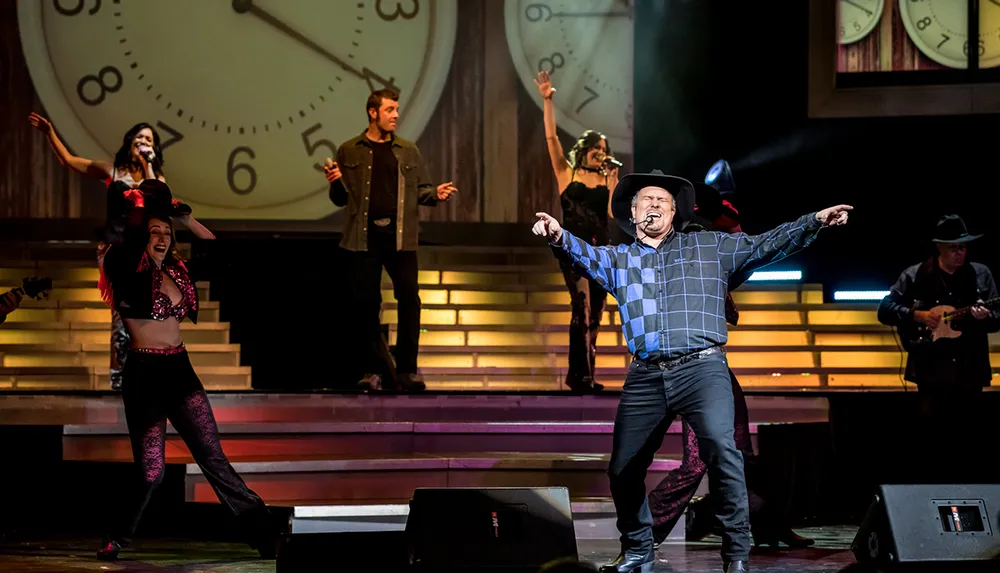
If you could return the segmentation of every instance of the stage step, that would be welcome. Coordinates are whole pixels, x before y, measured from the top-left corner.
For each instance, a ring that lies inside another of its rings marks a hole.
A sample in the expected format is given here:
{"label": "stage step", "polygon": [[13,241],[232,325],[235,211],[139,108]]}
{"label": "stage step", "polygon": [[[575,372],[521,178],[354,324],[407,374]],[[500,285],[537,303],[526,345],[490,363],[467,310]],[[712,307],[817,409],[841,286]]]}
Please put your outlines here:
{"label": "stage step", "polygon": [[[614,422],[609,420],[582,422],[549,421],[485,422],[401,422],[355,423],[350,422],[263,424],[218,424],[224,450],[233,462],[254,462],[304,460],[367,456],[425,455],[467,451],[587,454],[611,452]],[[106,462],[128,462],[133,459],[126,424],[104,425],[65,425],[63,432],[63,460]],[[167,463],[194,463],[189,451],[171,425],[167,439]],[[680,457],[683,452],[682,424],[677,420],[668,430],[658,455]],[[755,440],[759,423],[750,424],[751,439]]]}
{"label": "stage step", "polygon": [[[110,390],[108,355],[104,354],[104,366],[44,366],[0,367],[0,390],[45,391],[67,391]],[[206,390],[246,390],[251,388],[251,368],[242,366],[197,366],[195,370]]]}
{"label": "stage step", "polygon": [[[104,322],[50,322],[46,323],[14,322],[6,323],[0,330],[0,345],[15,344],[108,344],[110,340],[110,314]],[[223,322],[204,322],[200,321],[196,324],[186,320],[180,324],[183,338],[186,344],[229,344],[230,324]]]}
{"label": "stage step", "polygon": [[[5,326],[26,322],[36,323],[43,322],[90,322],[110,324],[111,310],[103,301],[92,301],[52,300],[45,301],[27,300],[22,302],[18,310],[8,315]],[[199,322],[219,322],[219,302],[206,300],[199,303]]]}
{"label": "stage step", "polygon": [[[54,280],[52,288],[49,292],[48,301],[77,301],[102,302],[97,280]],[[19,279],[6,279],[0,276],[0,292],[21,286],[23,282]],[[209,282],[197,282],[196,286],[200,301],[205,302],[209,300]]]}
{"label": "stage step", "polygon": [[[109,358],[111,349],[109,340],[99,343],[25,344],[0,344],[0,365],[11,368],[58,366],[101,366],[109,364]],[[195,367],[206,366],[240,366],[240,346],[236,344],[207,344],[185,343],[191,362]]]}
{"label": "stage step", "polygon": [[[389,499],[408,499],[416,487],[534,487],[557,486],[568,487],[571,497],[606,498],[610,496],[607,473],[609,454],[494,453],[472,452],[438,456],[425,456],[301,461],[233,463],[234,467],[250,487],[269,503],[303,505],[319,499],[326,503],[379,502]],[[197,465],[187,464],[186,502],[208,502],[218,499]],[[663,478],[666,472],[678,468],[681,461],[674,458],[656,457],[649,469],[646,479],[647,487],[653,487]]]}

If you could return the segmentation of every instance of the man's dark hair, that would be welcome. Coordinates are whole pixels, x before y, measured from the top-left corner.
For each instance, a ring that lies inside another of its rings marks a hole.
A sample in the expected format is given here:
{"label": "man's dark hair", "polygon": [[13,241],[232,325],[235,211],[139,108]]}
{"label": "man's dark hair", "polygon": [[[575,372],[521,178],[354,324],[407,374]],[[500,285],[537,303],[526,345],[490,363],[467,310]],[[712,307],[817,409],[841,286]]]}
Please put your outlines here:
{"label": "man's dark hair", "polygon": [[376,119],[383,100],[384,99],[388,99],[397,102],[399,101],[399,94],[393,90],[387,89],[381,89],[372,92],[369,96],[366,106],[366,116],[370,124],[373,120],[368,112],[373,109],[376,110]]}

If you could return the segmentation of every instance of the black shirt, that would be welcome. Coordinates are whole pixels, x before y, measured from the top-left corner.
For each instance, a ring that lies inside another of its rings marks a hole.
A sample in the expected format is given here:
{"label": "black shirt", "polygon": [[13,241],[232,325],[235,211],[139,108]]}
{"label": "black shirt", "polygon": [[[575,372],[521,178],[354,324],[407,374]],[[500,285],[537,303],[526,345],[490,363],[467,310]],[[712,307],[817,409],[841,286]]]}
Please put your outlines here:
{"label": "black shirt", "polygon": [[[386,142],[371,142],[373,151],[369,206],[369,231],[394,230],[397,213],[398,189],[398,162],[392,150],[392,141]],[[388,218],[393,222],[389,225],[382,227],[374,224],[374,220]]]}

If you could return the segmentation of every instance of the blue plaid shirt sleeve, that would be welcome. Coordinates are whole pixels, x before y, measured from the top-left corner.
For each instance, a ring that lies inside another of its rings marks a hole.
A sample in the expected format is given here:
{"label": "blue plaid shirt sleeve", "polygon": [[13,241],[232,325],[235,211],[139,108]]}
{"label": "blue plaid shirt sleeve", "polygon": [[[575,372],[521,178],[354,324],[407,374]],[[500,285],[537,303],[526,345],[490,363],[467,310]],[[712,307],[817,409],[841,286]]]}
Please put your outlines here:
{"label": "blue plaid shirt sleeve", "polygon": [[745,276],[757,269],[779,261],[808,247],[816,238],[822,226],[815,213],[803,216],[792,222],[783,224],[763,234],[750,236],[744,233],[732,234],[721,234],[718,249],[719,259],[724,270],[732,274],[740,274]]}
{"label": "blue plaid shirt sleeve", "polygon": [[568,258],[574,267],[599,284],[602,288],[611,293],[615,293],[615,284],[614,255],[615,247],[609,246],[596,247],[574,236],[563,228],[560,240],[550,245],[559,253]]}

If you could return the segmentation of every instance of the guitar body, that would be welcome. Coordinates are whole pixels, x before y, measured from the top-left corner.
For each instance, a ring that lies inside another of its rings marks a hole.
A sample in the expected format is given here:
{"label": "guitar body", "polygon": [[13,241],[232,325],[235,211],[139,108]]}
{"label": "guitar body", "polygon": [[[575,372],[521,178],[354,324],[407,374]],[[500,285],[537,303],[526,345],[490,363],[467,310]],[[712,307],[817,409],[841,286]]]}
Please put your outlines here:
{"label": "guitar body", "polygon": [[934,330],[929,332],[930,340],[933,342],[943,338],[958,338],[963,332],[955,330],[950,326],[951,322],[948,318],[956,311],[956,308],[948,305],[939,305],[928,310],[939,313],[944,317]]}

